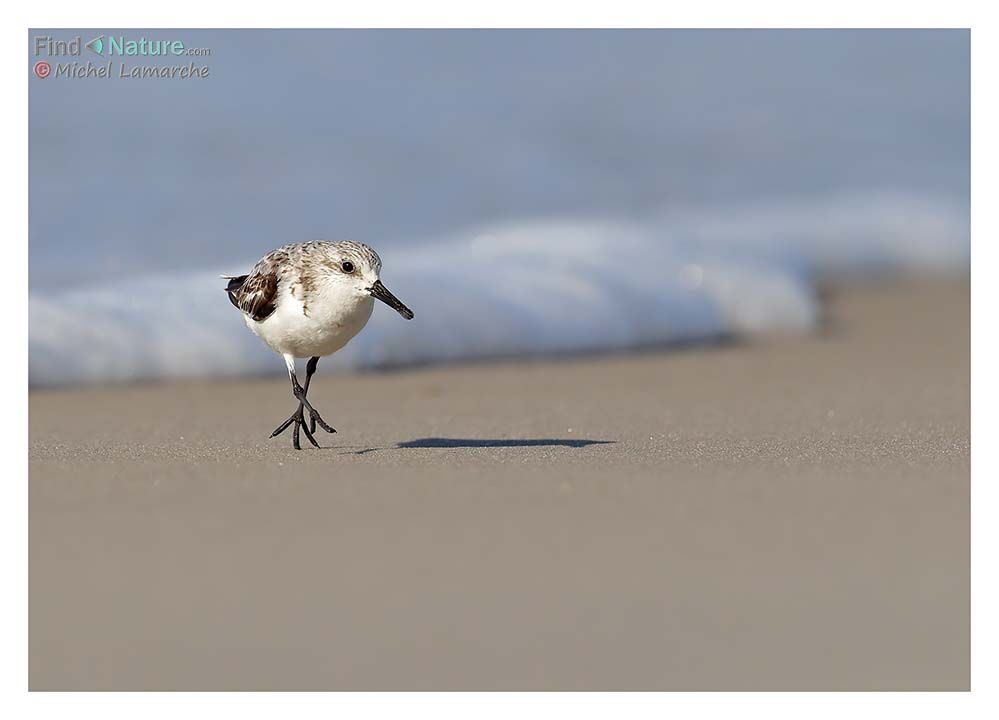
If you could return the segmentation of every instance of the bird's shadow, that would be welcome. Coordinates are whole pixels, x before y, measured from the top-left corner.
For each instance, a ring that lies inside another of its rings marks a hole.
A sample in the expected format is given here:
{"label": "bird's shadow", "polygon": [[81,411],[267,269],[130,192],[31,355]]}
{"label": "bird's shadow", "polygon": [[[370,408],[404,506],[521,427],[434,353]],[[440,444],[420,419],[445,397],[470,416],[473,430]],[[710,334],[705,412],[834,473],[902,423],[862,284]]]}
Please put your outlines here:
{"label": "bird's shadow", "polygon": [[[608,440],[544,438],[514,439],[447,438],[440,437],[427,437],[397,443],[392,449],[444,449],[467,448],[509,448],[532,447],[555,447],[582,448],[592,445],[611,444],[616,441]],[[390,448],[367,448],[353,454],[361,455]]]}
{"label": "bird's shadow", "polygon": [[527,439],[491,439],[430,437],[397,443],[396,448],[491,448],[514,447],[562,447],[579,448],[599,444],[609,444],[615,442],[607,440],[573,439],[537,438]]}

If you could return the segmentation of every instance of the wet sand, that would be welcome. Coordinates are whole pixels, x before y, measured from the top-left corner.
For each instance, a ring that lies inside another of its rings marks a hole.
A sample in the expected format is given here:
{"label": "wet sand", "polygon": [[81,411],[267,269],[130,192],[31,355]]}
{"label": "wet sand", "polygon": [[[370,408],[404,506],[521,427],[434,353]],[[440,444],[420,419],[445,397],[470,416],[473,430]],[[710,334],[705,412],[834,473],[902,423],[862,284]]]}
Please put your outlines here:
{"label": "wet sand", "polygon": [[283,379],[32,392],[30,400],[30,685],[32,689],[413,689],[766,690],[967,689],[969,682],[969,293],[966,283],[912,283],[837,288],[830,297],[828,327],[816,336],[621,356],[480,364],[360,375],[318,374],[309,397],[340,433],[318,436],[325,448],[293,451],[288,436],[266,438],[293,406]]}

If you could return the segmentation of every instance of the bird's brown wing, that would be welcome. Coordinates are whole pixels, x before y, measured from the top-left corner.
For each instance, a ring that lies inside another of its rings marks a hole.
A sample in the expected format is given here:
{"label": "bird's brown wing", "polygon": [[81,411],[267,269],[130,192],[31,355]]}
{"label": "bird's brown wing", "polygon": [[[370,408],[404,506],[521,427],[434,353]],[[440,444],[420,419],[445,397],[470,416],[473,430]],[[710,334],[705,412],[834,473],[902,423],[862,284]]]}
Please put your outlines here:
{"label": "bird's brown wing", "polygon": [[252,274],[234,291],[229,291],[235,305],[241,310],[249,315],[256,321],[262,321],[272,314],[275,308],[275,300],[278,286],[277,275],[273,272]]}

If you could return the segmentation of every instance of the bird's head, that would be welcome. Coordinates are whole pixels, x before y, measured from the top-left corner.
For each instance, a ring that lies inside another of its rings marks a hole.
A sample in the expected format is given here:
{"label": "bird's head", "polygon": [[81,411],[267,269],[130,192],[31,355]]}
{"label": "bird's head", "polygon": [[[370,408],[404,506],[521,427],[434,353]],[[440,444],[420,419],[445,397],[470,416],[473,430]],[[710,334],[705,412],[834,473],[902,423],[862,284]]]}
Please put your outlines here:
{"label": "bird's head", "polygon": [[328,280],[360,296],[370,296],[383,302],[395,310],[407,320],[414,318],[413,312],[388,290],[380,279],[381,261],[376,252],[366,244],[350,241],[344,241],[331,244],[326,265],[329,271]]}

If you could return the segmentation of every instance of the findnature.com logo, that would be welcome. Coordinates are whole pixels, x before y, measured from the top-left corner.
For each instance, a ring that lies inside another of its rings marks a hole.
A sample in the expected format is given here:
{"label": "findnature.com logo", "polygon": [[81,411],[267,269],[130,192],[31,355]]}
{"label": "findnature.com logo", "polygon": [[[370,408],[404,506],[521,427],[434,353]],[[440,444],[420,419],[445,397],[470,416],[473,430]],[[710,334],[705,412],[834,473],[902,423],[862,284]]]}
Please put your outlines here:
{"label": "findnature.com logo", "polygon": [[[209,48],[190,48],[180,39],[163,40],[144,37],[132,38],[121,35],[109,35],[101,34],[85,42],[81,36],[66,40],[44,35],[35,36],[32,43],[34,55],[66,59],[56,61],[54,66],[42,59],[34,63],[33,72],[40,80],[52,76],[79,79],[87,78],[120,79],[159,78],[203,79],[209,76],[210,70],[207,65],[201,65],[192,60],[186,64],[145,64],[139,60],[159,58],[172,59],[180,57],[201,58],[212,56]],[[71,59],[80,56],[83,48],[98,56],[109,58],[106,62],[83,61]],[[135,58],[135,61],[115,60],[110,58]]]}

